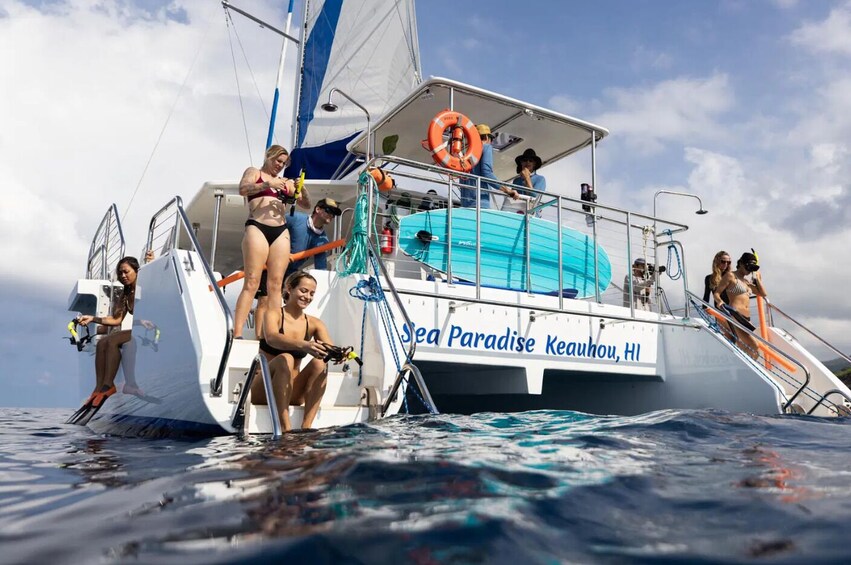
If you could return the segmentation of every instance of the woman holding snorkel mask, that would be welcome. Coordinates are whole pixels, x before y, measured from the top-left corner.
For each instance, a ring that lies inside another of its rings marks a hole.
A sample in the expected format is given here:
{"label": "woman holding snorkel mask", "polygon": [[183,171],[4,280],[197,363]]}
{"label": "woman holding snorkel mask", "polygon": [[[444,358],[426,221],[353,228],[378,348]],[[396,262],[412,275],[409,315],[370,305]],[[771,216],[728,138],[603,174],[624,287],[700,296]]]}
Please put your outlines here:
{"label": "woman holding snorkel mask", "polygon": [[[736,264],[736,269],[727,271],[723,276],[721,282],[712,290],[716,306],[723,310],[740,324],[752,332],[757,328],[751,323],[750,304],[750,298],[751,294],[763,297],[767,296],[759,271],[758,256],[754,253],[744,252]],[[746,351],[755,358],[759,355],[756,342],[751,335],[734,326],[735,335],[744,342]],[[729,302],[725,302],[721,297],[725,291]]]}

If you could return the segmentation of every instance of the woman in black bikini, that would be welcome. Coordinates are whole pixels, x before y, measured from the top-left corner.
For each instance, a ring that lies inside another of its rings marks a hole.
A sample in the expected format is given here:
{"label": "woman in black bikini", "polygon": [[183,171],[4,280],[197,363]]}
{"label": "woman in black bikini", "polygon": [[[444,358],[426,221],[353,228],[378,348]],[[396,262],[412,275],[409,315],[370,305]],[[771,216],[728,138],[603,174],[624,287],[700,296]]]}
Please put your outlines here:
{"label": "woman in black bikini", "polygon": [[[234,318],[234,338],[240,338],[259,285],[264,266],[267,270],[267,290],[270,296],[280,296],[283,274],[287,267],[290,250],[290,239],[286,224],[287,210],[285,205],[278,197],[279,193],[290,197],[296,192],[293,180],[278,177],[288,162],[289,156],[287,150],[278,145],[272,145],[267,149],[263,166],[259,169],[250,166],[244,173],[239,185],[240,194],[248,199],[249,214],[242,243],[245,276],[242,290],[237,300]],[[310,205],[306,192],[302,192],[299,205],[306,208]]]}
{"label": "woman in black bikini", "polygon": [[[287,278],[284,299],[286,305],[282,308],[269,308],[265,315],[263,337],[260,341],[260,347],[269,362],[273,391],[284,431],[291,430],[288,406],[305,404],[302,428],[311,427],[326,387],[326,363],[322,360],[327,351],[323,344],[333,345],[325,325],[320,319],[307,315],[304,311],[313,300],[317,284],[315,278],[304,271],[297,271]],[[267,402],[264,386],[260,379],[255,379],[251,389],[253,403],[263,404]],[[309,354],[314,358],[305,367],[301,368],[302,359]]]}

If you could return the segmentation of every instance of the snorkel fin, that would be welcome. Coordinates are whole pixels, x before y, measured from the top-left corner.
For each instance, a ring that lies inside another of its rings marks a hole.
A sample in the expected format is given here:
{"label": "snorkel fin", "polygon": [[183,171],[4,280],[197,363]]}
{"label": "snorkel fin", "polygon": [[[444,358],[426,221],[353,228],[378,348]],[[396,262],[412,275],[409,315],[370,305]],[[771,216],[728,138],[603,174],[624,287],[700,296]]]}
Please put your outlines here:
{"label": "snorkel fin", "polygon": [[92,393],[85,403],[66,420],[65,424],[86,425],[91,419],[100,409],[108,398],[117,392],[115,385],[108,387],[103,384],[101,391]]}

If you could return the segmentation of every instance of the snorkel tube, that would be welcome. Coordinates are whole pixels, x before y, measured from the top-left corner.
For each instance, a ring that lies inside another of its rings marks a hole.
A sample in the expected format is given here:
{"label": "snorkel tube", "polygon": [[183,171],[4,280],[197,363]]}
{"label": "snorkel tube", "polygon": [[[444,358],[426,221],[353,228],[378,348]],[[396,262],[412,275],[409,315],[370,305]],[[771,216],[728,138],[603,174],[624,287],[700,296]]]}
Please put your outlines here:
{"label": "snorkel tube", "polygon": [[70,344],[77,347],[78,352],[82,352],[87,343],[91,341],[93,337],[90,332],[88,325],[83,326],[86,331],[86,335],[81,338],[76,330],[76,326],[79,325],[79,318],[73,318],[67,325],[67,329],[71,335],[69,339]]}
{"label": "snorkel tube", "polygon": [[293,196],[293,202],[290,209],[290,216],[294,215],[296,205],[296,201],[301,197],[301,193],[304,185],[305,175],[306,177],[306,170],[302,169],[299,177],[295,184],[295,190]]}

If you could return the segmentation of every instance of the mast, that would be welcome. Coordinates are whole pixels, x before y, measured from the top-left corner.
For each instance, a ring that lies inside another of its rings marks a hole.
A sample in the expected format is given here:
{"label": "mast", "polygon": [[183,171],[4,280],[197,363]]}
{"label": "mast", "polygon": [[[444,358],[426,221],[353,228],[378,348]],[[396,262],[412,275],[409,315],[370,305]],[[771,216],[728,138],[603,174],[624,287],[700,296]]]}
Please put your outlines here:
{"label": "mast", "polygon": [[[279,100],[280,85],[282,81],[285,61],[288,43],[286,36],[282,41],[282,46],[274,94],[274,98],[271,113],[266,145],[267,150],[272,144],[277,110]],[[289,0],[288,10],[287,15],[285,32],[288,36],[290,31],[294,2],[294,0]]]}

